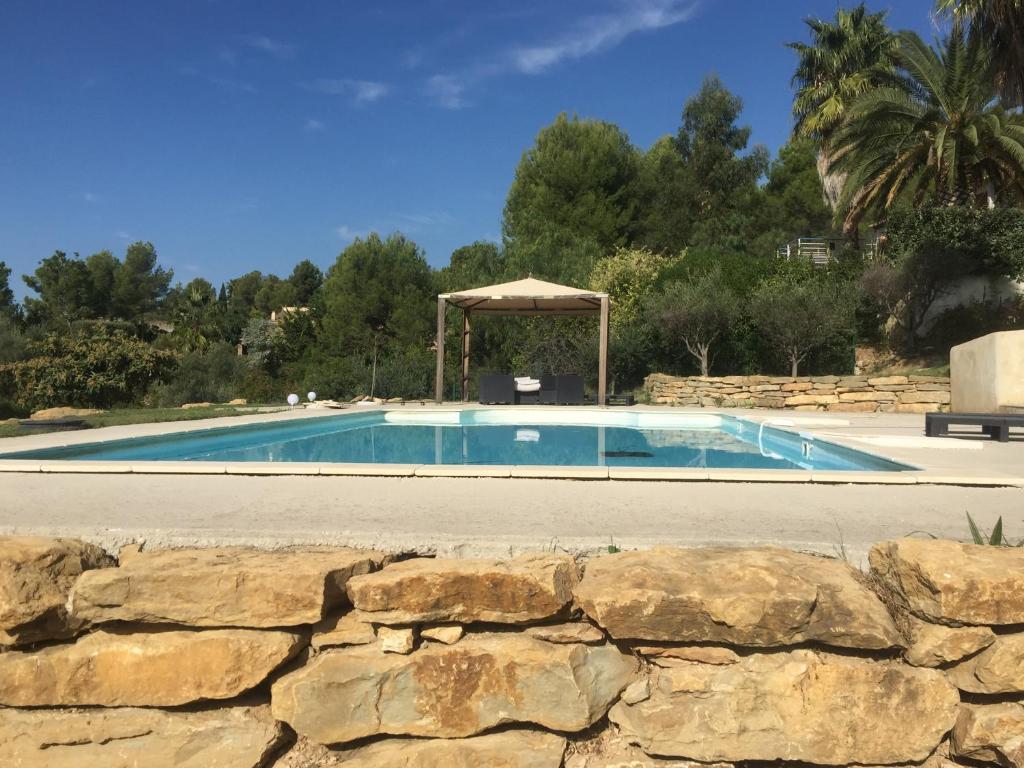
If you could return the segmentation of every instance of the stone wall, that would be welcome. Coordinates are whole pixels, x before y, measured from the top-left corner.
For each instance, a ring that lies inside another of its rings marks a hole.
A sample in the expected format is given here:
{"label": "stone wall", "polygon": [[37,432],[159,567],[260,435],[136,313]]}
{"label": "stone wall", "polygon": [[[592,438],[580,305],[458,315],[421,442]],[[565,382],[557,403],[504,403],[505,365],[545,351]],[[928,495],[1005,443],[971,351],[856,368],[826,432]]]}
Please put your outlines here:
{"label": "stone wall", "polygon": [[921,413],[950,410],[950,381],[948,377],[917,376],[864,376],[772,377],[768,376],[678,377],[655,373],[645,379],[644,387],[651,403],[684,406],[790,409],[800,411]]}
{"label": "stone wall", "polygon": [[838,561],[774,548],[659,549],[611,554],[582,563],[556,553],[500,561],[415,559],[398,561],[381,552],[328,549],[264,552],[240,549],[123,551],[118,561],[79,541],[6,537],[0,546],[0,765],[18,768],[151,768],[498,767],[511,768],[648,768],[781,760],[810,765],[1024,765],[1024,551],[918,539],[882,543],[871,550],[869,574]]}

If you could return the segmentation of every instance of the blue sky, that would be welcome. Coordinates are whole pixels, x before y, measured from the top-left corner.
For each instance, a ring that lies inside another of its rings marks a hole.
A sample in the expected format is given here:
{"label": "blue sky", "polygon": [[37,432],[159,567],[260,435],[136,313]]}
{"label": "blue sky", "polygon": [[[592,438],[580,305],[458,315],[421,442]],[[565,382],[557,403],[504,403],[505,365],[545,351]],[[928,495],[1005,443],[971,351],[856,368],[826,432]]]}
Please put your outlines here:
{"label": "blue sky", "polygon": [[[805,37],[805,16],[832,17],[835,0],[567,0],[378,2],[233,0],[2,0],[0,17],[0,257],[20,276],[56,249],[87,254],[106,248],[120,254],[130,240],[151,240],[182,282],[200,274],[217,283],[252,269],[286,274],[303,257],[327,268],[352,238],[370,231],[402,231],[422,245],[433,266],[446,264],[453,248],[480,239],[499,239],[502,206],[515,166],[540,129],[562,111],[616,122],[641,148],[678,128],[682,105],[708,73],[717,73],[745,102],[744,121],[753,127],[753,139],[775,151],[789,133],[793,55],[783,43]],[[891,25],[934,35],[930,0],[890,0],[869,5],[890,10]]]}

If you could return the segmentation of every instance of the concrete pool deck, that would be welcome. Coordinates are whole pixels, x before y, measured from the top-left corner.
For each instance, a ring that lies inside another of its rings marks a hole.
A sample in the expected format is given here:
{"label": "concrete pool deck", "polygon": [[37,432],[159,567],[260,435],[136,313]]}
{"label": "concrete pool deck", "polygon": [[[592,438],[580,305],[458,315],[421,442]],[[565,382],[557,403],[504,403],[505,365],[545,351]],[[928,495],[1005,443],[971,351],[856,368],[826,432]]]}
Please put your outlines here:
{"label": "concrete pool deck", "polygon": [[[298,465],[282,476],[242,477],[235,474],[280,474],[280,465],[196,466],[203,462],[168,462],[155,473],[137,463],[79,462],[75,472],[55,472],[51,464],[70,469],[75,462],[0,462],[0,531],[81,537],[114,550],[122,544],[143,541],[150,546],[237,544],[276,547],[298,544],[340,544],[453,555],[499,555],[548,549],[582,552],[657,545],[774,544],[833,555],[842,550],[857,564],[874,541],[920,532],[960,539],[967,537],[966,511],[987,528],[1001,514],[1009,537],[1024,536],[1024,440],[1003,443],[975,438],[923,438],[923,416],[895,414],[835,414],[730,410],[724,412],[758,421],[769,419],[786,428],[921,467],[920,472],[886,473],[679,469],[670,470],[522,467],[484,468],[364,465]],[[0,452],[297,418],[313,418],[338,412],[312,409],[296,412],[163,424],[138,425],[4,439]],[[611,480],[604,482],[552,481],[547,477]],[[638,410],[670,410],[639,406]]]}

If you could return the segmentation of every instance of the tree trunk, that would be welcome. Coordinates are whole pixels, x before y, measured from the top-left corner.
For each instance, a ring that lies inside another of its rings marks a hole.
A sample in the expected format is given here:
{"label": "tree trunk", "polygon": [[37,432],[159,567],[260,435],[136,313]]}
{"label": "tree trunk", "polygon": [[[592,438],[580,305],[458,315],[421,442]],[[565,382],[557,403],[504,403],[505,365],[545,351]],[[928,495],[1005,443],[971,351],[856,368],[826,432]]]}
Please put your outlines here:
{"label": "tree trunk", "polygon": [[706,345],[701,345],[700,350],[700,358],[701,374],[704,378],[709,376],[709,347]]}
{"label": "tree trunk", "polygon": [[835,211],[839,202],[847,176],[847,174],[829,171],[829,166],[833,159],[826,143],[821,145],[817,158],[817,169],[822,185],[823,199],[831,210]]}
{"label": "tree trunk", "polygon": [[800,360],[798,354],[794,352],[790,352],[791,372],[791,377],[796,378],[798,375],[798,369]]}

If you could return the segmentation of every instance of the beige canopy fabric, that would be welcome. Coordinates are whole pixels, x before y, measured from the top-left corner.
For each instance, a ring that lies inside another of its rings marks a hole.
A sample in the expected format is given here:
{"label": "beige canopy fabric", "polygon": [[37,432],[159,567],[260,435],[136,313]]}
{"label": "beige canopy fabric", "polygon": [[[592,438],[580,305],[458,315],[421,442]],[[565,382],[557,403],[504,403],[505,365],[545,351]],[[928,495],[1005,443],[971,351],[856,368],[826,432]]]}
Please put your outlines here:
{"label": "beige canopy fabric", "polygon": [[438,296],[449,304],[477,314],[534,316],[547,314],[562,315],[580,315],[599,314],[602,299],[607,299],[607,294],[561,285],[530,278]]}
{"label": "beige canopy fabric", "polygon": [[462,400],[468,401],[469,381],[470,319],[473,314],[513,316],[573,316],[600,315],[600,337],[598,391],[598,403],[603,406],[606,402],[608,327],[610,304],[608,294],[546,282],[531,278],[447,294],[438,294],[435,401],[442,402],[443,384],[445,314],[448,304],[463,309],[462,368]]}

